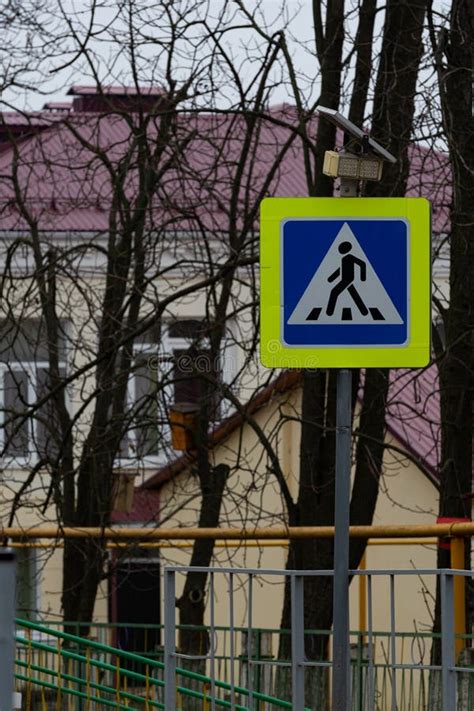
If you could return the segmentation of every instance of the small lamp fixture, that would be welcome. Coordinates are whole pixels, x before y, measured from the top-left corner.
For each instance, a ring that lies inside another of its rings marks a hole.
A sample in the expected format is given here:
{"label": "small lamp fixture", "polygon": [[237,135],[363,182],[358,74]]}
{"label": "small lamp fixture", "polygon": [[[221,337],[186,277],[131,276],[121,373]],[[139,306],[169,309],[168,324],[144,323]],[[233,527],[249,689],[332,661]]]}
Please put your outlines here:
{"label": "small lamp fixture", "polygon": [[359,147],[356,154],[347,149],[339,151],[326,151],[323,166],[323,173],[331,177],[354,181],[365,180],[379,181],[382,176],[383,162],[396,163],[396,158],[365,132],[348,119],[335,110],[320,105],[316,108],[320,115],[344,132],[350,139],[348,146],[355,144]]}
{"label": "small lamp fixture", "polygon": [[382,174],[383,160],[375,156],[359,156],[346,151],[326,151],[324,156],[323,173],[334,178],[342,178],[354,180],[367,180],[380,181]]}

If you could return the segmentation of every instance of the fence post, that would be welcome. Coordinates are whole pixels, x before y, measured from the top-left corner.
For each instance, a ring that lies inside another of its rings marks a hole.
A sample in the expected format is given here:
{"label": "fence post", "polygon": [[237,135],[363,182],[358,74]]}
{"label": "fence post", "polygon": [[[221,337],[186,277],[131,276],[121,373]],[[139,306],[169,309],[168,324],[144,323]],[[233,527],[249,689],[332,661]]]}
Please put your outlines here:
{"label": "fence post", "polygon": [[13,695],[14,656],[15,612],[15,580],[16,576],[15,563],[15,553],[9,549],[0,549],[0,657],[1,661],[0,670],[0,711],[11,711]]}
{"label": "fence post", "polygon": [[442,658],[442,706],[443,710],[456,709],[456,680],[454,668],[455,664],[454,594],[453,577],[451,573],[441,572],[441,636]]}
{"label": "fence post", "polygon": [[292,711],[303,711],[305,702],[304,695],[304,660],[305,656],[304,637],[304,579],[302,576],[293,574],[291,577],[291,639],[292,653],[291,657],[292,661]]}
{"label": "fence post", "polygon": [[165,619],[164,624],[164,681],[165,685],[164,698],[165,711],[176,711],[176,664],[175,631],[176,627],[175,620],[175,573],[173,570],[165,569],[164,576],[164,615]]}
{"label": "fence post", "polygon": [[[359,600],[359,631],[361,634],[362,643],[364,643],[367,630],[367,582],[366,575],[363,574],[358,576]],[[367,552],[364,551],[359,564],[359,570],[364,571],[367,567]]]}

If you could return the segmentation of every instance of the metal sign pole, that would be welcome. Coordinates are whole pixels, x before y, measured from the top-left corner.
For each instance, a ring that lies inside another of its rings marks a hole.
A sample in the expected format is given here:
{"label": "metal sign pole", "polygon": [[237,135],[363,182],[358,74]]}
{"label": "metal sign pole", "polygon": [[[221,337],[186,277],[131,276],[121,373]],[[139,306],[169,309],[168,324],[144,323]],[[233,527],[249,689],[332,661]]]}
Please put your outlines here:
{"label": "metal sign pole", "polygon": [[11,711],[12,707],[13,691],[14,657],[14,629],[15,607],[15,594],[16,574],[15,555],[12,550],[4,548],[0,550],[0,711]]}
{"label": "metal sign pole", "polygon": [[333,617],[333,678],[332,705],[333,711],[350,711],[350,660],[349,637],[349,534],[351,447],[351,389],[352,374],[349,369],[340,369],[337,374],[337,406],[336,429],[335,511],[334,564]]}
{"label": "metal sign pole", "polygon": [[[350,657],[349,598],[349,545],[350,499],[351,449],[351,409],[352,375],[350,369],[340,369],[337,373],[336,448],[335,483],[335,519],[333,609],[333,666],[332,707],[333,711],[349,711],[351,703]],[[350,197],[357,197],[357,181],[349,180],[341,180],[341,196]]]}

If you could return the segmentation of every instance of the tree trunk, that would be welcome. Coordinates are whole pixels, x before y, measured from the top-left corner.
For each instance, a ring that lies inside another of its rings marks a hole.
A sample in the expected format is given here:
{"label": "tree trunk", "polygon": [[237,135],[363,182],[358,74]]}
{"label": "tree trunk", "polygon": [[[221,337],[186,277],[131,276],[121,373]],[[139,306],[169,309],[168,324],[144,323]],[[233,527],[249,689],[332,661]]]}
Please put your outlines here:
{"label": "tree trunk", "polygon": [[[416,82],[421,52],[421,38],[427,1],[403,2],[389,0],[386,11],[385,27],[375,93],[373,134],[398,157],[398,162],[394,168],[385,164],[382,182],[371,185],[370,195],[405,195],[408,172],[408,146],[411,136]],[[334,525],[335,406],[336,400],[335,371],[314,373],[306,371],[303,376],[302,428],[300,472],[298,499],[295,510],[289,514],[290,525]],[[388,370],[371,369],[366,372],[356,453],[357,459],[351,502],[351,523],[372,524],[377,499],[379,479],[382,471],[385,430],[385,410],[389,380]],[[305,628],[323,632],[305,635],[305,652],[308,659],[327,660],[329,635],[333,620],[332,599],[332,579],[322,577],[305,580]],[[290,546],[287,568],[316,569],[333,569],[333,542],[295,540]],[[306,703],[317,708],[326,708],[328,701],[327,672],[313,668],[305,677]],[[334,135],[320,129],[323,124],[321,120],[318,125],[317,150],[322,157],[325,151],[333,147]],[[291,628],[291,609],[290,588],[286,585],[281,626],[285,631]],[[287,671],[278,671],[276,693],[288,698],[289,681]],[[358,567],[366,542],[359,541],[351,546],[350,567]],[[279,659],[288,659],[291,655],[290,635],[282,633],[280,637]],[[332,195],[332,187],[327,179],[320,179],[317,191],[319,195]],[[359,98],[352,109],[362,115]],[[333,96],[338,100],[339,94],[333,87]],[[335,109],[339,104],[327,104]]]}
{"label": "tree trunk", "polygon": [[[471,519],[472,465],[473,438],[472,421],[473,406],[474,340],[474,123],[472,116],[472,38],[474,30],[474,9],[469,0],[453,0],[449,33],[440,36],[442,43],[436,49],[444,126],[448,143],[453,183],[453,197],[450,215],[451,228],[450,243],[450,294],[449,307],[445,316],[446,350],[439,366],[441,418],[441,451],[439,516]],[[450,550],[444,547],[438,547],[438,567],[450,568]],[[440,589],[437,585],[434,633],[440,630]],[[472,593],[467,592],[467,629],[472,625],[473,610]],[[433,644],[432,663],[438,664],[441,660],[440,642]],[[440,709],[440,703],[434,691],[436,684],[433,683],[429,709]],[[465,567],[470,568],[469,546],[466,546]],[[446,66],[442,66],[442,53],[446,60]]]}
{"label": "tree trunk", "polygon": [[[204,629],[204,616],[206,605],[206,589],[208,573],[192,571],[187,573],[182,595],[176,602],[180,615],[180,627],[178,648],[181,653],[196,656],[204,656],[208,654],[210,645],[209,633]],[[228,465],[220,464],[201,475],[201,486],[202,498],[199,521],[199,528],[219,526],[220,511],[227,479],[230,471]],[[214,539],[198,539],[194,542],[190,566],[195,567],[209,567],[212,561],[214,545]],[[206,670],[206,662],[204,658],[195,660],[181,660],[180,665],[192,671],[204,674]],[[202,701],[188,697],[182,697],[182,708],[186,711],[202,711]],[[202,693],[202,684],[186,680],[186,686]],[[191,626],[187,630],[184,626]]]}
{"label": "tree trunk", "polygon": [[[104,427],[96,436],[90,438],[90,449],[80,465],[77,477],[77,497],[72,510],[65,508],[65,525],[76,527],[105,527],[110,525],[110,512],[112,508],[112,453],[117,445],[107,435],[107,431]],[[106,539],[66,539],[64,543],[63,568],[63,592],[62,596],[63,618],[66,623],[83,622],[92,622],[94,607],[99,585],[103,577],[106,557]],[[83,626],[80,631],[86,636],[90,628]]]}
{"label": "tree trunk", "polygon": [[360,8],[358,29],[355,42],[357,55],[353,90],[352,92],[349,111],[349,120],[353,122],[357,126],[362,128],[365,116],[367,98],[372,70],[373,34],[375,18],[377,7],[377,0],[363,0]]}
{"label": "tree trunk", "polygon": [[[227,465],[220,464],[210,470],[202,487],[202,501],[198,526],[201,528],[214,527],[218,526],[223,495],[229,472]],[[207,574],[198,572],[192,572],[187,575],[185,584],[181,598],[176,602],[180,612],[180,625],[202,625],[204,616]],[[180,651],[187,654],[207,654],[209,647],[209,640],[207,632],[182,630],[180,636]],[[214,539],[197,539],[194,546],[190,563],[190,567],[209,567],[212,560],[214,545]]]}
{"label": "tree trunk", "polygon": [[[320,104],[327,107],[337,109],[340,101],[342,61],[342,51],[344,35],[344,0],[332,0],[327,6],[326,28],[323,28],[321,18],[321,0],[313,0],[313,12],[315,28],[315,37],[316,51],[320,65],[321,83]],[[334,125],[324,120],[318,120],[315,153],[316,172],[315,177],[315,194],[319,196],[333,196],[333,179],[322,173],[325,152],[334,148],[335,143],[336,129]]]}
{"label": "tree trunk", "polygon": [[[290,526],[319,525],[332,525],[334,520],[334,462],[335,440],[335,371],[305,371],[303,375],[302,429],[300,451],[300,475],[298,500],[294,511],[290,512],[289,521]],[[306,578],[304,585],[304,622],[306,630],[315,630],[315,634],[305,635],[305,654],[309,660],[323,660],[327,658],[329,637],[328,633],[332,624],[332,577]],[[333,539],[296,539],[290,542],[287,569],[331,569],[333,565]],[[326,705],[328,685],[327,671],[320,668],[313,668],[305,673],[305,696],[316,708]],[[290,677],[288,670],[280,668],[277,674],[276,697],[289,699]],[[291,630],[291,596],[289,582],[286,583],[281,624],[283,630]],[[280,636],[279,659],[291,659],[291,636],[284,631]]]}
{"label": "tree trunk", "polygon": [[[103,576],[103,567],[106,560],[106,551],[105,540],[80,539],[66,538],[64,542],[63,571],[63,615],[66,631],[73,631],[76,635],[78,629],[74,622],[88,623],[92,621],[98,588]],[[89,627],[85,625],[80,627],[81,634],[86,637],[89,632]]]}

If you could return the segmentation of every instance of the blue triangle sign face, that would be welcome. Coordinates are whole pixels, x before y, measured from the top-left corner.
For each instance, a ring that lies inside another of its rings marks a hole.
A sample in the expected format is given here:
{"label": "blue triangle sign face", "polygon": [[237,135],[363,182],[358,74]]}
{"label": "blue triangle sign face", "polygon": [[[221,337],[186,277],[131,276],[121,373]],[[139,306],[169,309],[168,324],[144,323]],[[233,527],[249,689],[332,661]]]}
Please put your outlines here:
{"label": "blue triangle sign face", "polygon": [[289,325],[304,324],[316,321],[320,324],[345,325],[346,323],[376,325],[382,323],[392,325],[403,323],[402,319],[375,271],[348,224],[344,223],[342,227],[315,273],[288,321]]}
{"label": "blue triangle sign face", "polygon": [[283,314],[283,340],[288,345],[381,345],[406,343],[408,330],[407,316],[408,310],[408,229],[404,219],[373,219],[360,220],[302,219],[285,221],[282,235],[283,247],[282,292],[284,297]]}

